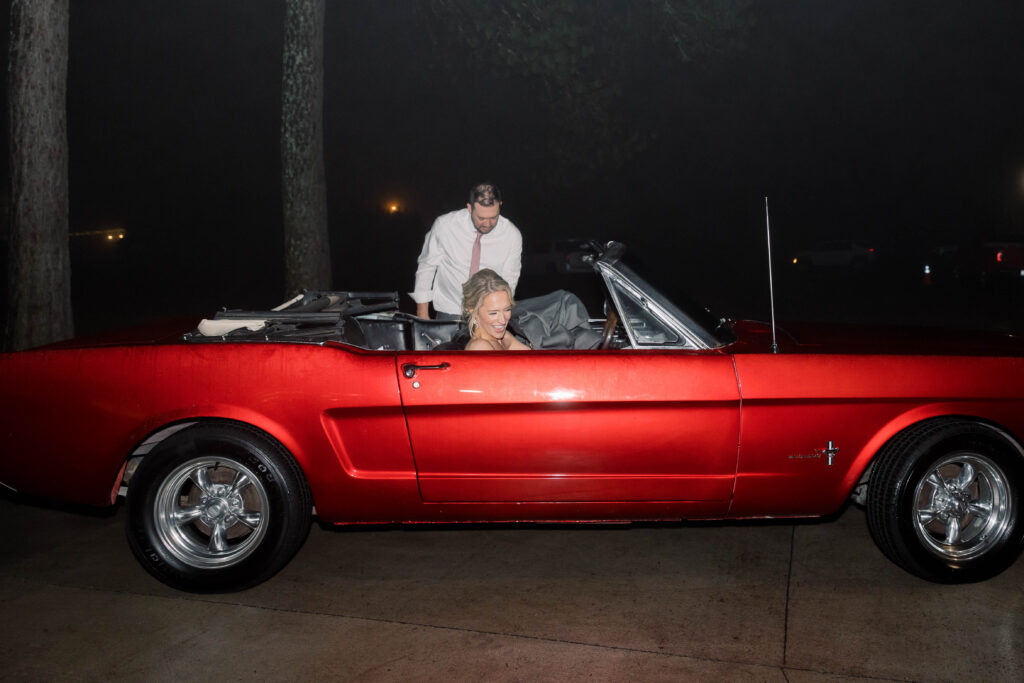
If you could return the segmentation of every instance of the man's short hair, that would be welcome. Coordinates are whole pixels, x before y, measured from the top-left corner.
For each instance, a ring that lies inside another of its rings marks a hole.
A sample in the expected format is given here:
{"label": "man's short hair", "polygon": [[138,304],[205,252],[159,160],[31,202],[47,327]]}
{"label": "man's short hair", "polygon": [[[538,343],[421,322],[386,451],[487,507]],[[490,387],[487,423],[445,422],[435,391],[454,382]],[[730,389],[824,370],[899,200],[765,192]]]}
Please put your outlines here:
{"label": "man's short hair", "polygon": [[482,206],[492,206],[496,203],[500,204],[502,201],[500,190],[493,183],[480,183],[472,188],[470,192],[469,205],[478,204]]}

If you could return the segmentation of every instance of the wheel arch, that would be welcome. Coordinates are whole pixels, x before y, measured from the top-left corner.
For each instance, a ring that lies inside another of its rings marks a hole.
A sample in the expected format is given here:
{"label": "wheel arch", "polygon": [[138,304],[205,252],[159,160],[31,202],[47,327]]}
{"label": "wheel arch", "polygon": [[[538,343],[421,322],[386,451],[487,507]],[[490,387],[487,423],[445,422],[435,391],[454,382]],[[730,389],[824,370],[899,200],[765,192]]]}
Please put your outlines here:
{"label": "wheel arch", "polygon": [[255,419],[242,419],[238,416],[229,417],[213,414],[207,414],[172,419],[150,429],[136,444],[124,459],[111,492],[112,503],[118,496],[126,496],[133,475],[138,466],[148,454],[169,438],[181,431],[200,424],[215,424],[219,423],[244,426],[257,431],[283,448],[297,463],[315,500],[315,493],[310,483],[304,450],[297,439],[279,423],[260,416]]}
{"label": "wheel arch", "polygon": [[926,422],[936,421],[967,422],[985,426],[994,430],[1020,453],[1024,459],[1024,445],[1014,430],[1005,425],[1002,421],[979,415],[968,406],[957,404],[935,404],[926,406],[919,406],[894,418],[875,433],[873,437],[867,441],[856,457],[843,482],[843,490],[854,493],[857,486],[870,483],[871,467],[887,445],[906,431]]}

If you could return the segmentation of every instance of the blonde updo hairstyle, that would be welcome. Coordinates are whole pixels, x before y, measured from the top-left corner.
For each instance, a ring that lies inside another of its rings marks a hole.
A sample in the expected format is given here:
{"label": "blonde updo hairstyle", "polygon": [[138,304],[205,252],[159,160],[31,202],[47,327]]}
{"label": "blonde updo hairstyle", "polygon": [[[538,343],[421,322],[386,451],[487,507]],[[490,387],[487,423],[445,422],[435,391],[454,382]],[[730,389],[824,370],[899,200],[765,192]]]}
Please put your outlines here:
{"label": "blonde updo hairstyle", "polygon": [[508,283],[493,270],[485,268],[480,270],[462,285],[463,293],[462,317],[467,323],[469,333],[472,338],[479,324],[477,313],[483,301],[489,294],[499,291],[504,291],[508,294],[511,305],[515,305],[511,289]]}

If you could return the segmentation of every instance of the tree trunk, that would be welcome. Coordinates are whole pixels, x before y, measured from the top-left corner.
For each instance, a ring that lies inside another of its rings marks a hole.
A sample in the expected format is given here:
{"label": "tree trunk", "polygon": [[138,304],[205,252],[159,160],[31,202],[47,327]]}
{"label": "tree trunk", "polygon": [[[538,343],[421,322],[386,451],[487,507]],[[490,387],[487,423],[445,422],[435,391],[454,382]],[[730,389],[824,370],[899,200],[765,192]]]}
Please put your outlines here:
{"label": "tree trunk", "polygon": [[327,222],[326,191],[323,145],[323,46],[324,0],[286,0],[283,63],[281,149],[282,153],[283,207],[285,246],[285,295],[290,296],[302,289],[331,289],[331,268]]}
{"label": "tree trunk", "polygon": [[8,318],[5,335],[5,346],[14,351],[73,337],[70,281],[66,88],[68,46],[69,0],[14,0],[11,4],[10,22],[9,91],[11,213],[8,265]]}

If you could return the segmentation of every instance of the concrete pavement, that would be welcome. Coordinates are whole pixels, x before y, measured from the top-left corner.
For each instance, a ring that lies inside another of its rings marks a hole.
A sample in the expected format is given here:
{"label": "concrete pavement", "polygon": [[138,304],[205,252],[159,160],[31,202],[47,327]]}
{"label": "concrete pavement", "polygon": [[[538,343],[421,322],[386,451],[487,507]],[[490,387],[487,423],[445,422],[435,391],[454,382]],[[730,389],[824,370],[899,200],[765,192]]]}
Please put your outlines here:
{"label": "concrete pavement", "polygon": [[862,511],[853,506],[828,522],[609,526],[498,526],[336,529],[315,525],[299,555],[275,578],[247,592],[201,597],[165,588],[137,565],[125,543],[123,509],[104,514],[42,506],[3,496],[0,509],[0,680],[116,680],[575,681],[580,680],[647,681],[713,680],[814,682],[871,680],[1024,681],[1024,559],[990,582],[966,586],[937,586],[912,577],[888,562],[870,541]]}

